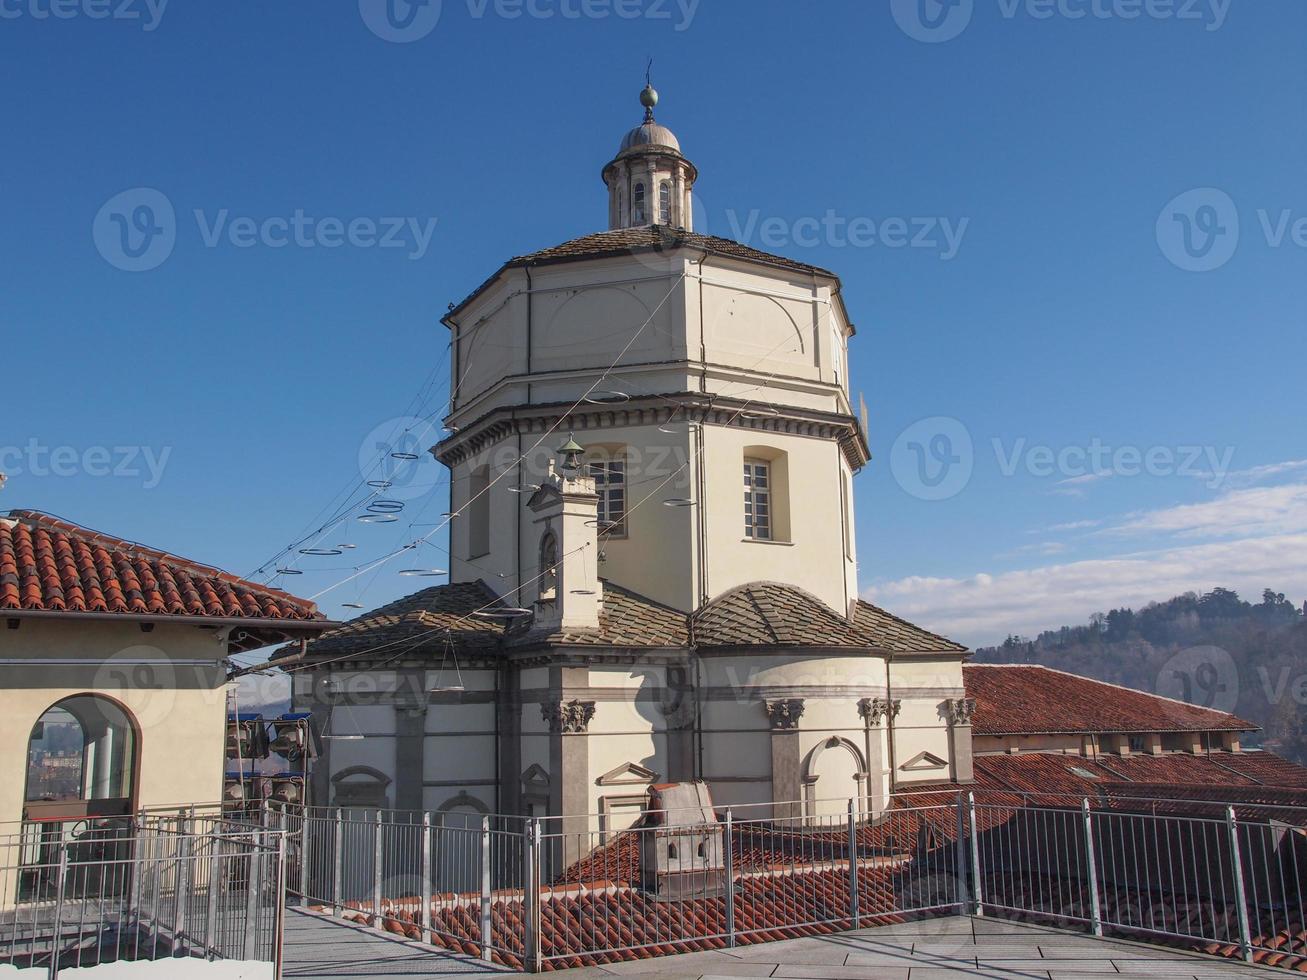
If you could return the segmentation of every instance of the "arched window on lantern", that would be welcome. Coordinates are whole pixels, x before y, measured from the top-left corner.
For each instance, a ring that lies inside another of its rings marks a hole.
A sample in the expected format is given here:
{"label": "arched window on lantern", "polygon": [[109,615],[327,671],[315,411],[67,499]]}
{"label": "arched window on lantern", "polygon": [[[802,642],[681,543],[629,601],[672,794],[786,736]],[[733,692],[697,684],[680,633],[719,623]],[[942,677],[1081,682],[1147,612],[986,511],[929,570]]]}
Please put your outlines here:
{"label": "arched window on lantern", "polygon": [[559,559],[557,539],[553,531],[547,531],[541,539],[539,555],[539,573],[540,577],[539,598],[541,602],[552,602],[557,598],[558,588],[558,563]]}
{"label": "arched window on lantern", "polygon": [[632,224],[638,226],[647,224],[646,197],[645,185],[641,182],[636,182],[633,189]]}
{"label": "arched window on lantern", "polygon": [[672,189],[670,180],[663,180],[660,185],[659,194],[659,223],[665,226],[671,225],[671,211]]}

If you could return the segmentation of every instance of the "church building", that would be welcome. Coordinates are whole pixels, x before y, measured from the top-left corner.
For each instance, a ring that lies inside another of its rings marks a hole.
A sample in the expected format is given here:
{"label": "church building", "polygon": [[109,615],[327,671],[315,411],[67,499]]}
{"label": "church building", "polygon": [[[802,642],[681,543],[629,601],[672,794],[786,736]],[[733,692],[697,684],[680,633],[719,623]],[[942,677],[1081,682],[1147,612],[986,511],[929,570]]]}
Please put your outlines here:
{"label": "church building", "polygon": [[791,802],[809,813],[880,812],[899,788],[972,781],[972,703],[963,687],[964,648],[858,599],[852,480],[869,459],[866,433],[849,396],[848,347],[855,334],[834,272],[694,231],[692,192],[698,173],[671,130],[655,120],[656,91],[641,92],[644,116],[603,169],[609,229],[509,260],[443,319],[452,339],[452,397],[443,440],[430,450],[451,472],[451,580],[370,612],[312,641],[295,676],[297,708],[312,711],[326,742],[312,797],[320,804],[471,813],[597,816],[602,831],[626,826],[640,814],[650,783],[706,780],[716,803]]}

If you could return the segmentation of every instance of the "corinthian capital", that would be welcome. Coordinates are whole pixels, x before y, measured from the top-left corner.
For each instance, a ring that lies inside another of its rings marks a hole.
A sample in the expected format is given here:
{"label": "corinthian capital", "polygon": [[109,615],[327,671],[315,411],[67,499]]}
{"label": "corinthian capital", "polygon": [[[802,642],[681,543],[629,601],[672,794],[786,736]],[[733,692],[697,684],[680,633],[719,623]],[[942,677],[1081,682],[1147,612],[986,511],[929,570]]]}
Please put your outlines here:
{"label": "corinthian capital", "polygon": [[883,719],[888,718],[892,720],[898,716],[901,706],[901,699],[891,699],[884,697],[862,698],[858,703],[859,714],[866,722],[873,726],[879,725]]}
{"label": "corinthian capital", "polygon": [[548,723],[551,732],[566,734],[582,734],[588,732],[588,726],[595,714],[595,701],[573,701],[541,704],[542,719]]}

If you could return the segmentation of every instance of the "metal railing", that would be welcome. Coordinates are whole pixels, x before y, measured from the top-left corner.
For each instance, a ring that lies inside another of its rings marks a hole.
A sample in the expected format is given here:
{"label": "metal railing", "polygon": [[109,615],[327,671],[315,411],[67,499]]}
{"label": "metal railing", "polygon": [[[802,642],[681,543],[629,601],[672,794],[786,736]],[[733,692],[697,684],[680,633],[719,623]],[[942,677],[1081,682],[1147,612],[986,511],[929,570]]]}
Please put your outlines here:
{"label": "metal railing", "polygon": [[285,838],[286,887],[306,905],[405,937],[528,971],[739,945],[945,914],[974,914],[1057,924],[1252,959],[1260,951],[1296,949],[1307,923],[1307,811],[1247,804],[1128,800],[998,792],[934,793],[900,795],[889,810],[869,814],[858,800],[720,807],[714,812],[645,811],[630,827],[612,826],[610,815],[535,818],[466,814],[267,806],[252,823],[261,831]]}
{"label": "metal railing", "polygon": [[186,958],[267,963],[269,977],[280,977],[285,879],[285,835],[245,821],[234,823],[218,815],[121,818],[25,824],[16,832],[0,835],[0,963],[19,968],[43,970],[53,979],[62,971],[114,963]]}

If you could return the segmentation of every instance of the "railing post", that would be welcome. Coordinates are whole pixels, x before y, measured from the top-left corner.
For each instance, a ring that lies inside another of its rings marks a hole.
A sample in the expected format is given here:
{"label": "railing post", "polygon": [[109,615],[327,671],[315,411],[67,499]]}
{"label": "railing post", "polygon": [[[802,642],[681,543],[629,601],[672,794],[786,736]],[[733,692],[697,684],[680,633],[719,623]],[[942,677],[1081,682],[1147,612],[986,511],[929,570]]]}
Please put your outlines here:
{"label": "railing post", "polygon": [[277,839],[277,880],[273,895],[273,950],[274,980],[281,980],[283,972],[284,958],[284,933],[288,867],[287,863],[288,839],[286,833],[280,833]]}
{"label": "railing post", "polygon": [[59,862],[57,874],[55,912],[54,923],[52,933],[51,955],[49,969],[49,980],[57,980],[59,973],[59,958],[61,949],[62,933],[62,918],[68,869],[68,847],[66,843],[61,842]]}
{"label": "railing post", "polygon": [[723,849],[725,888],[725,914],[727,933],[727,943],[729,948],[734,948],[736,944],[735,905],[734,862],[733,843],[734,839],[733,816],[732,810],[728,806],[725,816],[724,844]]}
{"label": "railing post", "polygon": [[1226,819],[1232,858],[1232,869],[1237,907],[1240,946],[1244,960],[1251,963],[1253,958],[1249,920],[1246,897],[1238,824],[1233,806],[1227,806]]}
{"label": "railing post", "polygon": [[1091,904],[1091,920],[1093,935],[1101,937],[1103,934],[1103,927],[1098,884],[1097,863],[1095,849],[1095,841],[1092,823],[1092,813],[1088,798],[1083,798],[1082,803],[1082,816],[1085,845],[1085,856]]}
{"label": "railing post", "polygon": [[966,915],[970,904],[968,884],[968,870],[966,830],[967,824],[961,791],[956,797],[956,824],[955,869],[958,915]]}
{"label": "railing post", "polygon": [[332,916],[340,916],[343,912],[343,907],[341,899],[343,888],[344,838],[343,811],[338,806],[335,817],[333,877],[332,894]]}
{"label": "railing post", "polygon": [[857,858],[857,814],[855,801],[851,798],[848,803],[847,814],[847,834],[849,874],[850,907],[852,928],[856,929],[860,927],[859,890]]}
{"label": "railing post", "polygon": [[432,831],[431,816],[429,812],[424,812],[422,823],[422,841],[421,850],[422,872],[422,914],[421,925],[423,942],[430,944],[432,940],[432,902],[433,880],[432,851]]}
{"label": "railing post", "polygon": [[204,942],[206,958],[216,958],[217,917],[220,903],[221,877],[221,839],[217,830],[210,834],[210,847],[209,888]]}
{"label": "railing post", "polygon": [[258,901],[258,891],[261,878],[260,858],[263,841],[263,831],[256,831],[253,836],[254,842],[250,849],[247,874],[246,917],[244,935],[244,951],[243,958],[247,961],[253,961],[254,956]]}
{"label": "railing post", "polygon": [[524,966],[528,972],[540,973],[543,965],[539,934],[540,922],[540,891],[538,881],[540,850],[540,833],[538,821],[534,818],[527,818],[523,840],[524,850],[523,881],[523,924]]}
{"label": "railing post", "polygon": [[141,836],[143,832],[143,826],[141,821],[133,817],[131,823],[131,848],[132,862],[130,866],[131,881],[128,914],[129,920],[138,930],[141,918],[140,910],[141,900],[141,880],[143,868],[141,849]]}
{"label": "railing post", "polygon": [[373,892],[373,926],[378,929],[383,928],[382,915],[382,898],[384,854],[383,843],[383,812],[378,808],[374,833],[374,869]]}
{"label": "railing post", "polygon": [[491,862],[490,851],[491,845],[490,816],[483,816],[481,825],[480,924],[482,959],[488,962],[492,960],[491,949],[493,939],[492,930],[491,897]]}
{"label": "railing post", "polygon": [[193,825],[189,820],[183,819],[181,826],[182,834],[178,842],[179,869],[176,884],[176,920],[174,924],[175,933],[179,939],[185,934],[187,922],[187,911],[193,878],[192,862],[194,855],[193,840],[191,836]]}
{"label": "railing post", "polygon": [[981,872],[980,839],[978,833],[978,825],[975,792],[968,792],[968,817],[970,836],[970,846],[972,881],[973,914],[977,917],[983,917],[983,888]]}
{"label": "railing post", "polygon": [[307,906],[309,898],[310,826],[310,818],[307,806],[301,806],[300,851],[299,880],[300,906]]}

